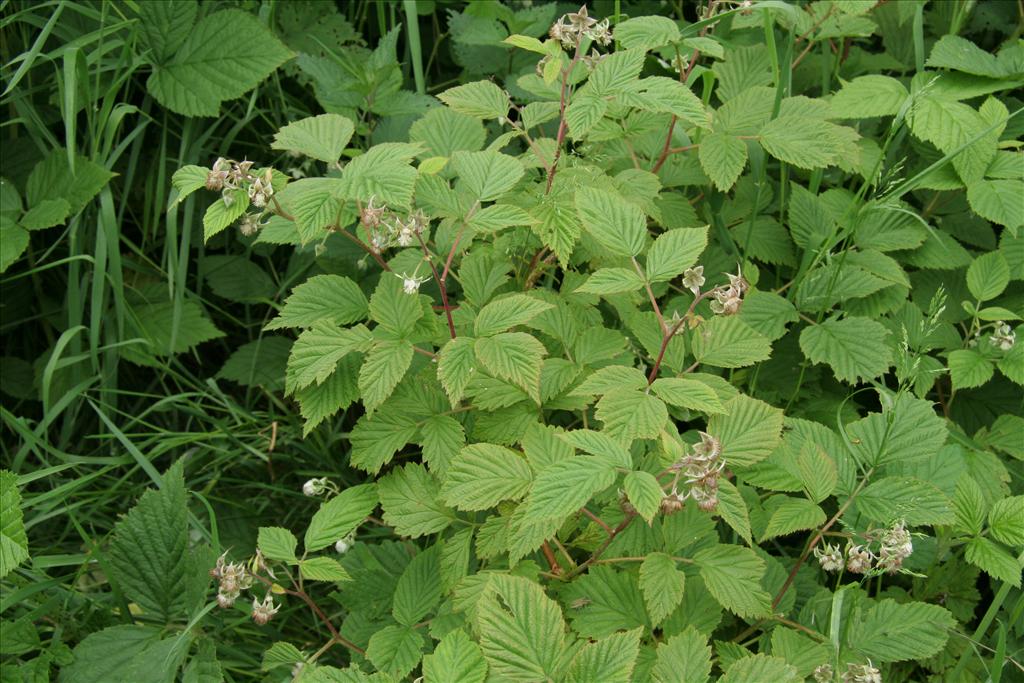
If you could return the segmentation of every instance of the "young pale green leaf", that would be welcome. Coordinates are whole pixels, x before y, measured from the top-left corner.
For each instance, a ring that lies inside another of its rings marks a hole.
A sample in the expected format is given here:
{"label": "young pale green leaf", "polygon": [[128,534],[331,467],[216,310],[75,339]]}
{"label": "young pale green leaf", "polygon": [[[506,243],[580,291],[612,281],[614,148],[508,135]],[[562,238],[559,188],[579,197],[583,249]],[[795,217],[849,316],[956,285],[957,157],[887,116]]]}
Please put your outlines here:
{"label": "young pale green leaf", "polygon": [[362,360],[361,356],[349,355],[340,360],[334,372],[323,382],[319,384],[313,383],[295,392],[295,397],[300,406],[300,413],[304,419],[303,436],[307,435],[320,423],[349,406],[360,398],[357,381],[359,368]]}
{"label": "young pale green leaf", "polygon": [[998,251],[990,251],[974,259],[967,271],[967,286],[973,296],[981,301],[991,300],[999,296],[1005,289],[1009,283],[1010,275],[1009,267],[1003,254]]}
{"label": "young pale green leaf", "polygon": [[926,62],[926,66],[937,68],[947,68],[979,76],[986,76],[992,78],[1001,78],[1012,75],[1012,71],[1007,70],[994,54],[979,47],[966,39],[954,34],[949,34],[941,37],[933,46]]}
{"label": "young pale green leaf", "polygon": [[497,333],[519,325],[525,325],[538,315],[553,308],[553,304],[547,303],[524,294],[514,294],[491,302],[482,308],[477,315],[475,322],[475,334],[479,337],[491,336]]}
{"label": "young pale green leaf", "polygon": [[[155,68],[147,82],[147,88],[160,104],[181,115],[212,117],[217,116],[222,102],[240,97],[253,88],[294,55],[253,14],[239,9],[229,9],[210,13],[195,25],[171,59]],[[246,38],[243,49],[223,50],[222,46],[233,42],[243,34]]]}
{"label": "young pale green leaf", "polygon": [[424,683],[449,683],[453,681],[468,683],[484,683],[488,670],[487,663],[478,645],[460,628],[450,632],[441,639],[433,653],[423,658]]}
{"label": "young pale green leaf", "polygon": [[640,471],[632,471],[625,476],[623,486],[627,499],[640,516],[650,525],[660,508],[660,504],[664,496],[664,492],[657,480],[651,473]]}
{"label": "young pale green leaf", "polygon": [[668,404],[711,414],[726,412],[716,393],[707,385],[700,381],[683,378],[659,378],[651,386],[652,391],[660,398]]}
{"label": "young pale green leaf", "polygon": [[796,460],[796,472],[803,488],[808,497],[818,504],[834,492],[837,483],[838,477],[837,467],[834,460],[816,443],[807,439],[801,447]]}
{"label": "young pale green leaf", "polygon": [[708,424],[708,432],[720,440],[723,448],[723,456],[730,467],[746,467],[765,459],[780,444],[783,424],[783,411],[756,399],[740,394],[723,404],[725,414],[712,416]]}
{"label": "young pale green leaf", "polygon": [[988,520],[991,536],[1001,542],[1013,547],[1024,546],[1024,496],[1017,495],[1008,497],[995,503],[989,513]]}
{"label": "young pale green leaf", "polygon": [[524,457],[511,450],[494,444],[479,443],[466,446],[452,462],[441,490],[445,502],[455,508],[470,511],[487,509],[505,500],[516,500],[527,494],[534,477]]}
{"label": "young pale green leaf", "polygon": [[626,293],[638,291],[644,287],[644,279],[633,269],[617,267],[610,267],[597,269],[588,277],[587,281],[575,290],[578,293],[608,295]]}
{"label": "young pale green leaf", "polygon": [[748,153],[746,143],[734,136],[719,132],[712,132],[701,139],[698,154],[701,165],[704,171],[720,191],[725,192],[730,190],[742,172],[746,164]]}
{"label": "young pale green leaf", "polygon": [[397,341],[381,341],[376,343],[366,356],[359,373],[358,385],[368,416],[372,416],[373,412],[390,396],[409,368],[414,352],[412,343],[404,340]]}
{"label": "young pale green leaf", "polygon": [[664,427],[668,417],[667,408],[662,400],[643,391],[621,388],[607,392],[597,403],[595,415],[603,424],[605,433],[614,438],[627,444],[638,438],[656,438]]}
{"label": "young pale green leaf", "polygon": [[17,476],[11,472],[4,470],[0,470],[0,578],[4,577],[19,564],[29,558],[28,543],[23,521],[23,514],[21,508],[21,498],[17,486]]}
{"label": "young pale green leaf", "polygon": [[838,160],[841,152],[840,135],[843,128],[819,119],[803,116],[791,116],[779,116],[772,120],[761,129],[759,139],[762,146],[771,156],[800,168],[807,169],[823,168],[835,164]]}
{"label": "young pale green leaf", "polygon": [[384,276],[380,281],[369,303],[369,311],[371,319],[378,323],[381,328],[398,338],[404,338],[409,336],[415,328],[417,322],[423,315],[423,308],[417,295],[412,295],[404,293],[401,278]]}
{"label": "young pale green leaf", "polygon": [[566,110],[565,117],[571,139],[580,140],[584,138],[602,118],[608,109],[609,103],[607,99],[594,95],[588,90],[582,90],[575,95]]}
{"label": "young pale green leaf", "polygon": [[347,277],[335,275],[316,275],[295,288],[285,302],[278,317],[268,323],[263,329],[269,330],[293,327],[309,327],[319,322],[345,325],[364,320],[368,312],[368,303],[364,294],[357,284]]}
{"label": "young pale green leaf", "polygon": [[418,429],[417,423],[413,417],[397,411],[385,411],[376,415],[371,419],[364,415],[358,420],[350,435],[352,447],[350,461],[353,466],[371,473],[376,473],[391,460],[397,451],[414,439]]}
{"label": "young pale green leaf", "polygon": [[994,364],[975,349],[959,349],[951,352],[948,357],[948,363],[952,385],[956,390],[981,386],[991,379],[994,373]]}
{"label": "young pale green leaf", "polygon": [[633,85],[639,76],[644,64],[646,55],[644,50],[630,49],[617,51],[604,57],[591,74],[587,84],[594,94],[602,97],[620,93]]}
{"label": "young pale green leaf", "polygon": [[351,120],[338,114],[328,113],[298,120],[289,124],[277,131],[271,144],[272,149],[284,150],[304,155],[331,164],[338,162],[354,132],[354,125]]}
{"label": "young pale green leaf", "polygon": [[511,226],[525,226],[533,224],[535,220],[523,209],[510,205],[496,204],[477,211],[468,221],[468,225],[479,233],[492,233]]}
{"label": "young pale green leaf", "polygon": [[638,654],[641,635],[644,629],[638,628],[613,634],[594,642],[586,643],[575,656],[569,668],[565,683],[588,683],[600,681],[602,683],[631,683],[633,671]]}
{"label": "young pale green leaf", "polygon": [[657,648],[656,661],[651,672],[652,679],[657,683],[677,683],[682,680],[691,683],[704,683],[708,680],[711,669],[711,649],[707,644],[707,639],[690,626],[681,632],[660,643]]}
{"label": "young pale green leaf", "polygon": [[738,659],[729,666],[724,676],[720,679],[721,683],[761,683],[765,681],[771,681],[775,683],[795,683],[802,680],[795,667],[779,657],[759,653]]}
{"label": "young pale green leaf", "polygon": [[420,631],[410,626],[388,625],[375,632],[370,638],[366,648],[366,658],[380,671],[388,675],[393,680],[403,680],[419,663],[424,645],[424,636]]}
{"label": "young pale green leaf", "polygon": [[368,329],[361,324],[351,328],[343,328],[327,323],[317,323],[301,334],[293,346],[288,361],[286,380],[286,393],[290,394],[315,382],[321,384],[334,373],[340,360],[350,353],[369,351],[373,340]]}
{"label": "young pale green leaf", "polygon": [[439,546],[435,545],[427,549],[419,552],[408,564],[399,579],[394,592],[392,614],[399,624],[412,627],[422,620],[435,609],[440,601],[442,589],[440,571]]}
{"label": "young pale green leaf", "polygon": [[451,163],[461,182],[476,201],[493,201],[512,189],[524,174],[525,170],[521,162],[515,158],[495,151],[466,152],[462,151],[453,155]]}
{"label": "young pale green leaf", "polygon": [[636,368],[619,365],[611,365],[596,370],[580,384],[570,392],[570,395],[587,397],[604,394],[617,389],[625,389],[642,390],[647,387],[647,380],[643,373]]}
{"label": "young pale green leaf", "polygon": [[781,500],[772,510],[765,529],[761,536],[762,541],[780,536],[784,536],[797,531],[816,528],[825,522],[826,516],[823,510],[813,502],[804,498],[798,498],[783,496],[775,497]]}
{"label": "young pale green leaf", "polygon": [[698,362],[715,367],[730,368],[745,367],[768,359],[771,354],[771,343],[768,338],[757,332],[737,316],[718,316],[705,321],[693,334],[693,353]]}
{"label": "young pale green leaf", "polygon": [[658,625],[679,605],[683,597],[685,582],[685,574],[677,568],[676,563],[669,555],[659,552],[648,553],[641,565],[639,572],[639,583],[652,625]]}
{"label": "young pale green leaf", "polygon": [[422,423],[421,428],[424,461],[433,473],[437,474],[444,478],[452,461],[465,444],[465,434],[462,424],[450,415],[433,415]]}
{"label": "young pale green leaf", "polygon": [[1020,562],[1004,548],[989,539],[980,536],[971,539],[967,544],[964,557],[971,564],[981,569],[994,578],[1004,581],[1018,588],[1021,586],[1022,566]]}
{"label": "young pale green leaf", "polygon": [[830,118],[843,119],[857,119],[896,115],[900,111],[910,94],[899,80],[888,76],[872,74],[859,77],[843,84],[842,88],[833,95],[830,104]]}
{"label": "young pale green leaf", "polygon": [[297,562],[296,553],[297,539],[289,530],[279,527],[260,527],[258,531],[257,545],[262,555],[271,560],[276,560],[293,564]]}
{"label": "young pale green leaf", "polygon": [[565,625],[559,605],[546,596],[538,584],[523,577],[496,574],[490,578],[477,608],[477,622],[480,634],[480,646],[489,665],[491,676],[498,680],[515,681],[562,680],[565,660],[566,640]]}
{"label": "young pale green leaf", "polygon": [[632,459],[628,450],[623,444],[604,433],[591,430],[575,430],[558,434],[561,440],[575,448],[595,456],[603,460],[613,467],[632,468]]}
{"label": "young pale green leaf", "polygon": [[[901,604],[890,598],[878,602],[867,611],[862,621],[853,624],[847,636],[847,644],[867,657],[878,662],[891,662],[928,658],[942,650],[956,622],[948,610],[940,606],[916,602]],[[1019,584],[1020,574],[1018,566],[1017,579]]]}
{"label": "young pale green leaf", "polygon": [[422,465],[410,462],[403,467],[393,469],[390,473],[378,480],[378,492],[384,513],[383,517],[385,522],[394,527],[397,533],[404,536],[416,537],[436,533],[446,528],[454,517],[450,510],[440,502],[439,486],[435,478],[430,475]]}
{"label": "young pale green leaf", "polygon": [[868,519],[883,525],[902,518],[911,526],[952,524],[955,519],[950,499],[932,483],[909,477],[889,476],[875,481],[862,490],[857,499],[857,510]]}
{"label": "young pale green leaf", "polygon": [[707,245],[707,226],[700,228],[681,228],[670,230],[660,235],[654,242],[647,256],[646,267],[646,275],[651,282],[662,282],[674,279],[695,263]]}
{"label": "young pale green leaf", "polygon": [[481,119],[493,119],[502,118],[506,116],[511,106],[508,95],[499,87],[491,81],[477,81],[449,89],[439,94],[437,98],[456,111]]}
{"label": "young pale green leaf", "polygon": [[613,253],[623,256],[635,256],[643,250],[646,237],[646,220],[640,209],[635,205],[614,194],[589,187],[582,187],[576,191],[575,205],[580,219],[588,231],[600,244]]}
{"label": "young pale green leaf", "polygon": [[1012,179],[981,179],[970,182],[967,187],[967,198],[972,210],[979,215],[993,222],[1006,227],[1012,229],[1024,224],[1024,208],[1019,200],[1021,195],[1024,191],[1024,185],[1019,177]]}
{"label": "young pale green leaf", "polygon": [[750,518],[748,506],[737,488],[732,482],[726,479],[719,479],[718,497],[719,501],[717,512],[728,525],[742,538],[749,544],[752,544]]}
{"label": "young pale green leaf", "polygon": [[453,408],[457,407],[464,394],[465,389],[473,375],[475,363],[475,340],[469,337],[459,337],[446,343],[440,351],[438,361],[438,378],[448,396]]}
{"label": "young pale green leaf", "polygon": [[556,518],[562,519],[577,511],[587,503],[593,495],[607,488],[614,482],[615,476],[614,468],[606,462],[596,457],[588,456],[575,456],[549,466],[537,474],[524,505],[526,518],[536,520]]}
{"label": "young pale green leaf", "polygon": [[771,598],[761,585],[761,579],[765,572],[765,563],[752,550],[734,545],[718,544],[700,551],[693,557],[700,570],[700,574],[708,590],[721,605],[743,618],[768,615],[771,608]]}
{"label": "young pale green leaf", "polygon": [[615,37],[624,48],[631,49],[649,50],[680,41],[680,34],[678,26],[670,18],[662,16],[642,16],[625,20],[615,26]]}
{"label": "young pale green leaf", "polygon": [[322,504],[313,516],[305,533],[304,544],[306,552],[314,552],[337,542],[355,531],[365,518],[373,512],[378,502],[378,495],[376,486],[372,484],[363,484],[347,488],[337,495]]}
{"label": "young pale green leaf", "polygon": [[475,340],[474,347],[476,358],[484,368],[498,378],[508,381],[524,390],[535,402],[540,403],[540,377],[542,358],[547,353],[542,343],[531,335],[519,332],[510,332]]}
{"label": "young pale green leaf", "polygon": [[302,578],[306,580],[332,582],[351,581],[352,578],[340,563],[332,558],[323,556],[299,560],[299,568]]}
{"label": "young pale green leaf", "polygon": [[800,346],[807,358],[815,363],[827,363],[833,370],[838,379],[851,383],[873,379],[885,373],[892,363],[891,350],[885,339],[889,332],[884,326],[877,322],[863,317],[853,316],[842,319],[831,319],[804,329],[800,336]]}
{"label": "young pale green leaf", "polygon": [[226,191],[222,196],[217,198],[207,209],[204,215],[203,221],[204,241],[206,241],[224,230],[241,217],[249,207],[249,198],[245,190],[240,189]]}

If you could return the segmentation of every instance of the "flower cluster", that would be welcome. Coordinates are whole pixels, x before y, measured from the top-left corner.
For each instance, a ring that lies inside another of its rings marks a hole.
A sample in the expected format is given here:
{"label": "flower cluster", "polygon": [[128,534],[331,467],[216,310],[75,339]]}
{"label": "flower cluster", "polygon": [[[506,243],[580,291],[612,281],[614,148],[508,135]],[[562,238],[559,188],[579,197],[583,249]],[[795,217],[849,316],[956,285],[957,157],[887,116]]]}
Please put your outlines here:
{"label": "flower cluster", "polygon": [[261,212],[245,214],[240,222],[239,227],[242,234],[247,237],[256,234],[262,226],[260,221],[263,215],[263,211],[274,194],[273,181],[273,170],[269,167],[257,175],[251,173],[254,162],[246,160],[241,162],[220,157],[213,163],[207,174],[205,185],[207,190],[222,192],[222,201],[229,207],[235,200],[234,190],[245,189],[250,202]]}
{"label": "flower cluster", "polygon": [[613,41],[608,18],[599,21],[589,16],[586,6],[584,5],[576,12],[563,15],[550,27],[549,36],[553,39],[559,41],[565,49],[573,49],[578,47],[585,37],[602,46],[608,46]]}
{"label": "flower cluster", "polygon": [[[720,440],[706,433],[700,432],[701,441],[693,447],[692,454],[686,454],[668,469],[676,473],[671,492],[662,499],[661,508],[664,513],[671,513],[680,510],[687,497],[695,501],[702,511],[713,511],[718,505],[718,479],[725,466],[725,460],[721,457],[722,451]],[[679,480],[684,478],[688,488],[683,494],[678,491]]]}
{"label": "flower cluster", "polygon": [[989,337],[989,341],[992,346],[1004,351],[1008,351],[1015,345],[1015,333],[1008,324],[1003,321],[997,321],[993,330],[993,334]]}
{"label": "flower cluster", "polygon": [[[873,570],[892,574],[900,570],[905,559],[913,553],[913,545],[910,533],[906,528],[905,523],[902,519],[889,528],[864,534],[865,544],[848,544],[844,553],[835,544],[827,543],[814,549],[814,555],[823,570],[830,572],[838,571],[844,568],[854,574],[865,574]],[[877,553],[871,549],[875,542],[879,543]]]}
{"label": "flower cluster", "polygon": [[384,205],[375,205],[375,197],[371,197],[367,205],[361,208],[359,213],[360,223],[366,230],[369,236],[369,246],[378,254],[392,246],[405,247],[413,246],[417,240],[417,236],[422,235],[429,225],[429,220],[421,210],[417,210],[409,215],[404,219]]}
{"label": "flower cluster", "polygon": [[841,679],[842,683],[882,683],[882,679],[879,670],[872,665],[870,661],[866,664],[848,664],[847,671],[843,674]]}
{"label": "flower cluster", "polygon": [[210,569],[210,576],[219,582],[217,599],[218,605],[222,608],[228,608],[232,606],[243,590],[248,590],[253,585],[253,577],[242,563],[226,563],[226,553],[219,557],[214,568]]}
{"label": "flower cluster", "polygon": [[739,312],[745,292],[749,289],[749,284],[739,270],[736,275],[727,274],[730,282],[728,286],[721,286],[716,288],[713,293],[714,298],[709,305],[714,313],[727,316],[735,314]]}

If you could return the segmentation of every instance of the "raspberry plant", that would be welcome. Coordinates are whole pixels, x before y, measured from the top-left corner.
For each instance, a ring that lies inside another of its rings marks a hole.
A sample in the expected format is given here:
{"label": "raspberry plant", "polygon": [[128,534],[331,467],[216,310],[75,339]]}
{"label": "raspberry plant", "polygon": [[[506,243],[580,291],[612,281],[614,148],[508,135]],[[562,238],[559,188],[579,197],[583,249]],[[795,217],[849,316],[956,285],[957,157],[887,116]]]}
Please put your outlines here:
{"label": "raspberry plant", "polygon": [[[833,682],[1010,680],[1021,673],[1021,567],[1024,562],[1023,419],[1024,349],[1015,332],[1024,310],[1024,174],[1020,146],[1024,45],[1016,36],[992,53],[955,34],[965,17],[937,6],[926,12],[924,3],[841,0],[800,5],[769,1],[707,3],[699,20],[685,25],[663,16],[597,16],[585,6],[500,41],[511,67],[506,79],[472,80],[445,90],[400,138],[378,142],[363,112],[337,109],[281,127],[258,161],[221,159],[175,172],[176,203],[196,192],[212,192],[202,223],[206,241],[286,248],[316,260],[263,328],[267,352],[287,349],[282,391],[304,418],[304,433],[335,453],[338,470],[293,485],[321,504],[304,527],[262,526],[253,557],[175,546],[191,563],[169,571],[194,589],[167,603],[132,567],[113,564],[133,602],[172,621],[203,606],[192,565],[211,571],[217,604],[271,628],[289,601],[310,612],[303,637],[266,642],[267,680],[334,681],[801,681]],[[120,524],[113,543],[121,558],[154,508],[175,508],[184,535],[184,485],[175,469]],[[136,655],[184,663],[190,644],[151,632]],[[218,667],[211,639],[199,636],[187,671]],[[87,639],[75,667],[110,645]],[[512,14],[474,17],[508,33]],[[977,643],[998,618],[998,637],[991,648]],[[237,362],[270,363],[257,347]]]}

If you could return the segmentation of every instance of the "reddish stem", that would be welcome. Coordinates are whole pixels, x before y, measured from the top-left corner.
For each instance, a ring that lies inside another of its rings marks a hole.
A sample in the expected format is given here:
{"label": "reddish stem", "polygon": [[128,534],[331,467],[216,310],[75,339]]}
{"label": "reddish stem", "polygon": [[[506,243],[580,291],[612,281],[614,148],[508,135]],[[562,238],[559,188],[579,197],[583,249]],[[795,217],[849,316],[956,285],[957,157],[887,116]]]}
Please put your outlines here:
{"label": "reddish stem", "polygon": [[449,303],[445,282],[439,275],[436,268],[433,263],[430,253],[421,235],[417,233],[417,238],[421,245],[424,254],[435,280],[438,284],[450,334],[452,339],[456,339],[456,332],[451,312],[451,307]]}
{"label": "reddish stem", "polygon": [[556,139],[556,148],[554,157],[548,173],[545,194],[550,192],[557,170],[558,163],[561,155],[562,147],[567,130],[567,122],[565,113],[568,103],[568,85],[569,78],[580,58],[582,43],[578,43],[574,55],[568,66],[563,72],[560,100],[560,121]]}

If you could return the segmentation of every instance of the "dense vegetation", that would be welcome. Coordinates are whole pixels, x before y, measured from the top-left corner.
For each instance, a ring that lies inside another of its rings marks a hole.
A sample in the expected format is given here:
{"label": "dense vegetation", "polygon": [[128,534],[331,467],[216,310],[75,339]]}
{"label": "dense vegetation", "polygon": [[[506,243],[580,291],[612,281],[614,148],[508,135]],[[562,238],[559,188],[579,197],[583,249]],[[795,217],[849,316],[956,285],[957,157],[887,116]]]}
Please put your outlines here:
{"label": "dense vegetation", "polygon": [[3,1],[0,26],[4,119],[0,177],[0,313],[3,437],[0,476],[0,682],[339,681],[763,682],[1015,681],[1024,678],[1024,343],[1016,337],[1024,311],[1024,48],[1021,3],[906,0],[734,1],[599,0],[586,7],[546,2],[181,0]]}

